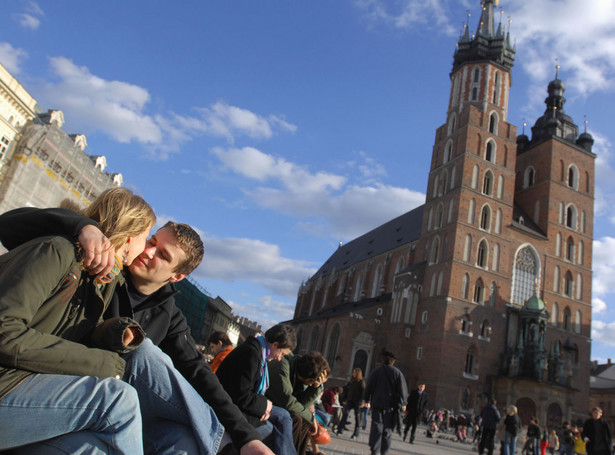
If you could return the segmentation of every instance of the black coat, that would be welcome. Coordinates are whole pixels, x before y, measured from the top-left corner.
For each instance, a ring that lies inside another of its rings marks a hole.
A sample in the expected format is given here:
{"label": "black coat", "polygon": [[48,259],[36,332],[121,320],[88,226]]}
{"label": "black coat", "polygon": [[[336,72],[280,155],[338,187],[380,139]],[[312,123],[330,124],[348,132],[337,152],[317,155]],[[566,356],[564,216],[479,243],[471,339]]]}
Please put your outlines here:
{"label": "black coat", "polygon": [[267,406],[267,398],[263,395],[256,393],[255,389],[260,381],[260,371],[262,355],[262,348],[259,342],[255,337],[251,336],[242,344],[238,346],[228,354],[219,367],[216,374],[222,385],[234,402],[244,414],[249,422],[254,426],[262,425],[260,418],[265,414]]}
{"label": "black coat", "polygon": [[[105,317],[127,316],[137,320],[146,333],[148,338],[172,359],[175,367],[188,381],[211,408],[230,435],[236,447],[241,447],[251,440],[260,440],[259,435],[228,395],[197,348],[184,315],[175,304],[174,297],[178,292],[172,284],[167,284],[151,295],[133,310],[130,305],[126,281],[121,281],[116,288],[116,291],[106,312]],[[93,220],[81,216],[70,210],[64,209],[45,209],[23,208],[0,214],[0,240],[6,248],[10,249],[33,238],[49,234],[77,236],[81,228],[87,224],[97,225]]]}
{"label": "black coat", "polygon": [[[611,454],[612,440],[611,433],[608,425],[602,418],[597,420],[591,418],[586,420],[583,426],[582,438],[589,438],[586,447],[588,455],[607,453]],[[599,447],[603,447],[601,451],[598,451]],[[608,452],[603,451],[608,448]],[[598,440],[598,436],[600,436],[600,440]]]}
{"label": "black coat", "polygon": [[428,395],[424,390],[420,395],[418,389],[413,389],[408,396],[406,411],[410,419],[411,418],[415,418],[418,416],[422,415],[427,405],[428,399]]}

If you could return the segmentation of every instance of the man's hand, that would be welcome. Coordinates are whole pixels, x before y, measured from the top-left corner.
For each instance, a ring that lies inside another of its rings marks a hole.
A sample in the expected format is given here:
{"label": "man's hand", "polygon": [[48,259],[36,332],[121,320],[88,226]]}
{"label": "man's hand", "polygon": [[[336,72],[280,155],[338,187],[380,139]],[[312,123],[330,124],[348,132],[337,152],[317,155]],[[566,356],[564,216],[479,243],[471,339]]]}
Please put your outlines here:
{"label": "man's hand", "polygon": [[86,225],[81,230],[78,237],[78,240],[83,249],[85,255],[83,264],[86,269],[92,275],[96,275],[103,276],[108,274],[111,270],[115,262],[115,249],[110,242],[100,230],[95,225]]}
{"label": "man's hand", "polygon": [[273,405],[271,401],[269,400],[267,400],[267,406],[266,410],[264,414],[261,418],[260,421],[262,422],[268,420],[270,416]]}
{"label": "man's hand", "polygon": [[314,416],[313,421],[311,427],[309,431],[311,435],[315,435],[317,433],[318,429],[318,421]]}
{"label": "man's hand", "polygon": [[240,455],[276,455],[272,451],[259,440],[254,440],[247,443],[241,447],[240,451]]}

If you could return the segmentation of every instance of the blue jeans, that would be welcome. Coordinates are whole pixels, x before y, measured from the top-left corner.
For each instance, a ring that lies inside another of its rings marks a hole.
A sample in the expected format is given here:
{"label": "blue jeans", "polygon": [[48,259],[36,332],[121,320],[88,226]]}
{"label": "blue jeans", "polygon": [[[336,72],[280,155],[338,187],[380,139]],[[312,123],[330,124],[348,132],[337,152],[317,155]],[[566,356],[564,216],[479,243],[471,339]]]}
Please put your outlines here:
{"label": "blue jeans", "polygon": [[513,455],[515,454],[516,446],[517,435],[509,434],[511,433],[506,432],[504,444],[504,455]]}
{"label": "blue jeans", "polygon": [[293,436],[292,418],[287,410],[273,405],[269,419],[262,425],[256,428],[264,444],[272,450],[277,455],[296,455],[297,451],[294,445]]}
{"label": "blue jeans", "polygon": [[141,430],[141,418],[136,391],[127,384],[117,379],[48,374],[36,374],[28,378],[0,400],[0,450],[23,446],[15,450],[15,454],[110,454],[117,455],[143,454]]}
{"label": "blue jeans", "polygon": [[167,455],[191,454],[216,455],[224,430],[211,408],[188,382],[174,367],[171,359],[149,340],[145,340],[139,348],[123,356],[126,361],[124,380],[133,386],[138,393],[143,419],[143,442],[146,454]]}

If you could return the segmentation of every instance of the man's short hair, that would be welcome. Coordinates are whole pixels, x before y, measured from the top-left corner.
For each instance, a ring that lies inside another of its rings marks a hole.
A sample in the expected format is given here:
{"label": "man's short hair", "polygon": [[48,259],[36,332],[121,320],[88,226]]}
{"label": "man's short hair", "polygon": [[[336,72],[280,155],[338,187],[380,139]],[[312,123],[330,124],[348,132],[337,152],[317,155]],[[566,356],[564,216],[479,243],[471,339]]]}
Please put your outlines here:
{"label": "man's short hair", "polygon": [[392,365],[395,363],[396,357],[391,351],[385,351],[383,354],[383,363],[386,365]]}
{"label": "man's short hair", "polygon": [[269,344],[276,342],[278,343],[278,348],[283,349],[287,348],[293,350],[296,348],[297,342],[296,335],[293,327],[287,324],[279,324],[272,327],[265,332],[265,338]]}
{"label": "man's short hair", "polygon": [[186,224],[169,221],[162,228],[169,228],[177,240],[180,247],[186,255],[186,259],[177,266],[174,272],[188,275],[201,263],[204,253],[204,249],[202,241],[199,235],[193,228]]}
{"label": "man's short hair", "polygon": [[310,380],[319,378],[324,371],[329,375],[331,371],[328,362],[320,352],[312,351],[298,358],[296,363],[297,373],[303,380]]}
{"label": "man's short hair", "polygon": [[217,331],[213,333],[212,333],[208,339],[207,344],[215,344],[217,345],[221,341],[223,346],[228,346],[232,345],[232,343],[229,337],[225,332]]}

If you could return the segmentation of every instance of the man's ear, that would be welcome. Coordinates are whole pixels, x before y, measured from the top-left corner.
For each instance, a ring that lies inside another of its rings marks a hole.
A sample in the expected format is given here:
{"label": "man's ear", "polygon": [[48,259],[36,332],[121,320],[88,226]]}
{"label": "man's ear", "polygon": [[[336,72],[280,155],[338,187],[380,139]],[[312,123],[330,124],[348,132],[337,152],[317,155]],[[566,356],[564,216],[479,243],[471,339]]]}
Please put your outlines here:
{"label": "man's ear", "polygon": [[174,283],[183,280],[187,275],[182,273],[178,273],[170,277],[169,282],[172,283]]}

